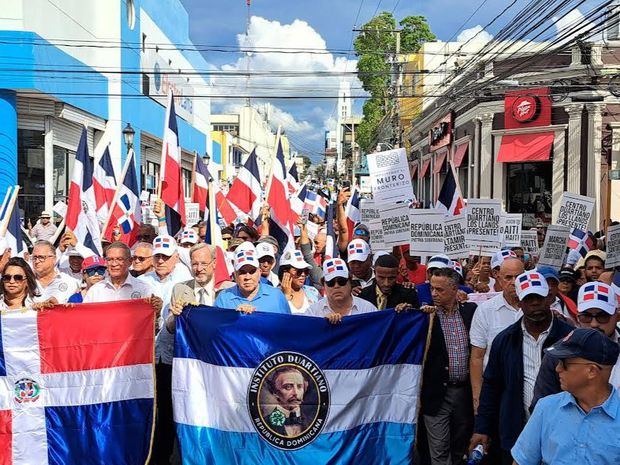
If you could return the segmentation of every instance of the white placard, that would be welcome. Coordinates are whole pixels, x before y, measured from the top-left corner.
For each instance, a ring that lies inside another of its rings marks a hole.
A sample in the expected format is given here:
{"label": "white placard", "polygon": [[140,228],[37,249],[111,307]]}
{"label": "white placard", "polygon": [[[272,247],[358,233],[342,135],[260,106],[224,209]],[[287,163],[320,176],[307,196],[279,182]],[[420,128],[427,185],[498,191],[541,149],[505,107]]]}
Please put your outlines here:
{"label": "white placard", "polygon": [[465,239],[467,220],[466,215],[463,213],[459,215],[445,218],[444,227],[444,252],[450,259],[466,258],[469,254],[469,248]]}
{"label": "white placard", "polygon": [[547,230],[543,247],[540,252],[540,257],[538,263],[540,265],[550,266],[559,269],[563,263],[567,252],[567,243],[570,232],[569,228],[565,226],[555,225],[550,225]]}
{"label": "white placard", "polygon": [[367,225],[372,220],[380,219],[379,213],[378,209],[375,208],[375,204],[374,200],[368,199],[360,199],[360,212],[361,220],[360,218],[361,223]]}
{"label": "white placard", "polygon": [[392,203],[409,200],[413,198],[413,190],[406,152],[404,148],[397,149],[369,154],[367,156],[368,167],[374,200],[378,203],[383,203],[387,202]]}
{"label": "white placard", "polygon": [[582,231],[587,232],[590,219],[594,207],[595,199],[567,192],[564,192],[561,201],[557,219],[555,224],[568,227],[570,230],[574,229],[578,229]]}
{"label": "white placard", "polygon": [[503,239],[502,242],[505,247],[517,247],[521,245],[522,214],[504,214],[504,220],[502,226],[503,226],[502,235]]}
{"label": "white placard", "polygon": [[606,236],[607,248],[606,246],[607,255],[605,263],[605,268],[613,268],[620,265],[620,223],[609,227],[607,231]]}
{"label": "white placard", "polygon": [[383,229],[381,219],[374,219],[369,221],[368,221],[367,225],[369,229],[370,237],[370,241],[371,251],[374,253],[381,251],[389,250],[384,241]]}
{"label": "white placard", "polygon": [[68,207],[66,203],[62,201],[58,201],[53,207],[53,212],[57,214],[62,218],[66,217],[66,212],[67,214]]}
{"label": "white placard", "polygon": [[140,196],[139,198],[141,202],[149,202],[149,199],[151,194],[147,191],[143,190],[142,192],[141,190]]}
{"label": "white placard", "polygon": [[538,234],[536,230],[522,230],[521,233],[521,239],[520,246],[524,249],[524,253],[528,253],[533,256],[539,256],[538,238]]}
{"label": "white placard", "polygon": [[186,223],[188,226],[192,226],[200,221],[199,203],[186,202],[185,205]]}
{"label": "white placard", "polygon": [[409,214],[410,210],[407,205],[400,204],[392,205],[377,205],[380,211],[380,217],[382,225],[383,235],[385,246],[389,248],[395,246],[409,244],[410,240],[410,219]]}
{"label": "white placard", "polygon": [[436,210],[425,209],[410,210],[410,254],[420,256],[431,256],[444,252],[443,227],[445,218],[445,214]]}
{"label": "white placard", "polygon": [[490,246],[499,247],[501,239],[500,234],[500,220],[502,216],[501,202],[498,200],[476,199],[469,199],[467,205],[467,222],[466,239],[468,246],[472,249],[479,247]]}

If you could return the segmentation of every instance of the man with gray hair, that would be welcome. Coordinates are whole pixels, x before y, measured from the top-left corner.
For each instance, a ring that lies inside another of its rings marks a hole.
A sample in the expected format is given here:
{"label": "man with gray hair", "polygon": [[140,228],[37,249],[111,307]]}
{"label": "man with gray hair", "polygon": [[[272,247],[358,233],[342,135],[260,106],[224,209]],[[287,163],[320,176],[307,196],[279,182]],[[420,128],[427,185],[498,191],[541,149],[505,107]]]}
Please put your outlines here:
{"label": "man with gray hair", "polygon": [[48,241],[43,240],[35,243],[31,257],[31,262],[41,294],[37,299],[39,301],[46,301],[50,299],[55,299],[55,303],[65,304],[72,295],[79,291],[79,282],[70,276],[57,270],[57,260],[56,249],[53,244]]}
{"label": "man with gray hair", "polygon": [[137,242],[132,249],[132,265],[131,272],[132,276],[137,277],[153,271],[153,247],[152,243],[146,242]]}

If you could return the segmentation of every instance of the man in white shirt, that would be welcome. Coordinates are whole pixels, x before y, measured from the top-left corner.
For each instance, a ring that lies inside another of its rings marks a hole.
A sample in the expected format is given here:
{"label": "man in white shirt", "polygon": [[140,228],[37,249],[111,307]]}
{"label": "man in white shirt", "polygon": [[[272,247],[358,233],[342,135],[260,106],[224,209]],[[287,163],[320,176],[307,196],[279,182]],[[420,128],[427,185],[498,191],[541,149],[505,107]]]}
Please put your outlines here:
{"label": "man in white shirt", "polygon": [[324,275],[322,282],[325,292],[325,297],[310,306],[304,314],[310,316],[325,317],[333,324],[340,322],[344,316],[367,313],[377,311],[377,307],[365,300],[352,295],[352,284],[346,264],[342,259],[336,258],[324,261],[323,270]]}
{"label": "man in white shirt", "polygon": [[38,221],[33,228],[30,224],[29,233],[31,237],[37,241],[47,241],[51,239],[55,235],[57,228],[51,221],[51,217],[50,213],[46,211],[42,211]]}
{"label": "man in white shirt", "polygon": [[31,258],[34,273],[36,277],[40,292],[40,296],[35,299],[36,302],[45,301],[54,298],[56,303],[62,304],[67,303],[69,297],[79,291],[79,282],[67,274],[60,272],[56,269],[56,248],[49,241],[38,241],[34,246]]}
{"label": "man in white shirt", "polygon": [[354,239],[348,244],[347,251],[347,261],[350,268],[354,287],[358,287],[365,288],[373,284],[375,278],[372,263],[372,256],[369,243],[362,239]]}
{"label": "man in white shirt", "polygon": [[482,384],[482,375],[488,361],[488,352],[496,335],[519,319],[522,315],[519,302],[515,288],[515,278],[524,271],[524,265],[519,259],[512,257],[504,260],[497,274],[497,279],[503,290],[502,294],[480,304],[474,314],[469,335],[472,348],[470,359],[470,378],[475,412],[477,408]]}

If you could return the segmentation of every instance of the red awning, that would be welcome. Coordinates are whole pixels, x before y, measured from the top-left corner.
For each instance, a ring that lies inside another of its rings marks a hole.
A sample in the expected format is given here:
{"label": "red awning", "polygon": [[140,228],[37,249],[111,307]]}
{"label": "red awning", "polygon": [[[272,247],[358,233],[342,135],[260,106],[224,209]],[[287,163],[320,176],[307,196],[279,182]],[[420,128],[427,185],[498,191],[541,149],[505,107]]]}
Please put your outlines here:
{"label": "red awning", "polygon": [[545,132],[543,133],[535,133],[512,135],[504,135],[501,144],[497,160],[499,162],[519,162],[546,161],[550,158],[552,145],[554,140],[554,132]]}
{"label": "red awning", "polygon": [[435,164],[433,169],[433,173],[436,174],[440,172],[442,168],[446,158],[448,152],[447,150],[443,150],[442,152],[437,154],[435,160]]}
{"label": "red awning", "polygon": [[468,141],[457,146],[456,150],[453,157],[453,164],[455,168],[459,168],[461,165],[468,151],[469,143]]}
{"label": "red awning", "polygon": [[412,180],[416,174],[418,167],[418,162],[416,161],[411,163],[410,164],[410,173]]}
{"label": "red awning", "polygon": [[423,164],[422,167],[419,172],[419,178],[424,178],[429,167],[431,160],[430,158],[423,162]]}

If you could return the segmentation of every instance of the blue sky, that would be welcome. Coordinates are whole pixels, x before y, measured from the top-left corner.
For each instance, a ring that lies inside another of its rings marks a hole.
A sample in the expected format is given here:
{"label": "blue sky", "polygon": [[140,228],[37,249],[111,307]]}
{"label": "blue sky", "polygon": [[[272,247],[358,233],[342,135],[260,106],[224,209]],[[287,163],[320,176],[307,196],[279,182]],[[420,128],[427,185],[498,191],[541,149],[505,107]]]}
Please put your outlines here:
{"label": "blue sky", "polygon": [[[260,43],[285,47],[296,40],[297,46],[307,46],[319,47],[322,40],[326,49],[350,49],[353,25],[360,27],[378,11],[393,11],[397,19],[410,15],[422,15],[427,18],[432,30],[440,40],[447,40],[458,35],[460,31],[480,25],[485,25],[512,2],[508,0],[398,0],[252,0],[251,14],[256,17],[253,30]],[[190,15],[190,35],[194,43],[199,44],[233,46],[238,44],[238,34],[245,33],[247,9],[245,0],[181,0]],[[291,123],[287,129],[294,145],[318,160],[323,149],[323,135],[326,123],[334,108],[335,100],[319,100],[285,101],[280,100],[271,102],[281,111],[282,124]],[[289,56],[268,54],[257,59],[256,69],[266,69],[278,66],[282,69],[307,69],[308,64],[291,61]],[[232,53],[204,52],[206,60],[217,67],[227,69],[244,68],[239,55]],[[319,62],[310,66],[319,69],[340,69],[344,66],[347,71],[354,71],[354,65],[344,63],[345,56],[338,63],[333,56],[334,61]],[[521,0],[496,24],[488,28],[488,33],[495,34],[517,10],[523,8],[525,1]],[[292,93],[283,81],[278,79],[264,82],[272,93]],[[325,85],[332,86],[338,83],[326,83],[325,77],[305,80],[303,85],[309,89]],[[214,112],[229,108],[237,102],[215,103]],[[482,3],[481,8],[467,23],[463,24]],[[357,112],[361,112],[361,100],[354,103]],[[279,36],[289,38],[285,40],[279,40]],[[278,88],[279,81],[284,87]],[[292,35],[285,36],[281,31]],[[359,18],[355,21],[359,9]]]}

